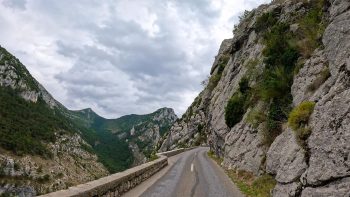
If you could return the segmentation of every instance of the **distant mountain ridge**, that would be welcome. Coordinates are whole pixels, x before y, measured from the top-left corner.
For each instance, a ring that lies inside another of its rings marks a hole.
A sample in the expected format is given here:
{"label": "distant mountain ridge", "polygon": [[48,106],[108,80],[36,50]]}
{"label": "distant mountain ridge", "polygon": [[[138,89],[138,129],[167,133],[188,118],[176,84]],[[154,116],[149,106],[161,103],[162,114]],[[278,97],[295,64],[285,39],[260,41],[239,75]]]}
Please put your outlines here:
{"label": "distant mountain ridge", "polygon": [[[100,116],[91,109],[88,108],[83,110],[71,111],[70,118],[76,122],[79,122],[90,129],[96,131],[96,137],[94,137],[95,141],[91,142],[100,153],[115,151],[116,147],[110,147],[111,144],[117,144],[110,142],[111,138],[118,142],[118,145],[124,144],[123,148],[117,148],[123,152],[127,152],[126,144],[131,149],[134,156],[134,160],[132,165],[138,165],[145,162],[151,155],[162,136],[168,131],[177,118],[172,108],[162,108],[150,114],[140,115],[133,114],[114,119],[107,119]],[[108,163],[112,162],[108,168],[112,171],[119,171],[114,167],[115,163],[111,161],[111,157],[107,156]],[[130,166],[130,158],[124,158],[123,161],[127,161],[127,166]],[[121,160],[115,157],[114,161],[119,161]]]}
{"label": "distant mountain ridge", "polygon": [[[154,112],[150,114],[146,114],[142,115],[135,114],[125,115],[118,118],[111,119],[102,117],[95,112],[90,108],[79,110],[72,110],[71,112],[73,116],[72,118],[83,122],[86,126],[91,127],[97,130],[106,129],[113,133],[117,133],[126,132],[131,130],[133,125],[136,125],[147,120],[150,120],[156,123],[157,122],[163,125],[168,129],[167,124],[169,122],[174,122],[177,118],[176,114],[174,113],[173,109],[169,108],[161,108]],[[164,133],[166,129],[164,128],[161,133]]]}

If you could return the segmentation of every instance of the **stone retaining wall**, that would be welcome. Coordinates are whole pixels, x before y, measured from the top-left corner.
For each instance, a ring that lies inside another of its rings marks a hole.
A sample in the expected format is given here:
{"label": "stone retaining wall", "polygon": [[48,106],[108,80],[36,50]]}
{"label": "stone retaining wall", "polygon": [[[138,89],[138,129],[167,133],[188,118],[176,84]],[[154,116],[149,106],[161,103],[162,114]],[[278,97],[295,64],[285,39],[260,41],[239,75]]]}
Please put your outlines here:
{"label": "stone retaining wall", "polygon": [[100,179],[76,186],[70,188],[66,190],[62,190],[44,195],[41,197],[93,197],[97,196],[110,197],[115,197],[120,196],[126,192],[130,190],[159,171],[168,164],[168,157],[175,155],[193,148],[189,148],[187,149],[179,149],[162,153],[158,153],[159,158],[155,160],[135,167],[122,172],[111,175]]}
{"label": "stone retaining wall", "polygon": [[193,147],[189,148],[182,148],[178,149],[165,152],[157,153],[158,156],[163,155],[163,156],[170,157],[186,151],[196,148],[197,147]]}

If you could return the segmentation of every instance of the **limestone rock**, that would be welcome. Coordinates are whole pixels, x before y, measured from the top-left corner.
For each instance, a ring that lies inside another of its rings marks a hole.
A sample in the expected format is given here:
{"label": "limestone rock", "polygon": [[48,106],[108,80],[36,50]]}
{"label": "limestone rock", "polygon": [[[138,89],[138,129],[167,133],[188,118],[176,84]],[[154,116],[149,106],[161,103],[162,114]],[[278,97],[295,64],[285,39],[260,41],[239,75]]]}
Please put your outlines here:
{"label": "limestone rock", "polygon": [[303,149],[298,145],[296,141],[292,129],[288,129],[275,139],[275,140],[270,147],[267,153],[266,158],[266,170],[267,172],[275,175],[275,179],[280,183],[289,183],[297,180],[302,174],[306,170],[307,166],[305,159],[305,154]]}
{"label": "limestone rock", "polygon": [[332,80],[331,76],[326,75],[330,75],[328,66],[329,64],[325,55],[323,51],[316,51],[305,63],[298,73],[294,78],[293,84],[291,90],[293,97],[293,103],[295,106],[299,104],[304,101],[318,101],[329,88],[331,86]]}
{"label": "limestone rock", "polygon": [[300,192],[302,187],[301,183],[297,182],[292,182],[294,183],[282,184],[278,183],[275,188],[274,188],[272,192],[272,196],[277,197],[294,197],[298,196],[299,192]]}
{"label": "limestone rock", "polygon": [[328,184],[327,185],[315,188],[309,187],[305,188],[302,192],[301,196],[304,197],[327,197],[331,196],[338,197],[343,197],[350,196],[350,178],[346,178],[338,180],[337,180]]}
{"label": "limestone rock", "polygon": [[28,101],[35,102],[33,103],[37,102],[39,94],[40,93],[38,93],[34,91],[23,91],[25,92],[21,92],[21,97]]}
{"label": "limestone rock", "polygon": [[228,53],[229,50],[230,52],[232,45],[232,39],[224,39],[226,40],[222,41],[218,54],[215,58],[213,65],[211,69],[210,74],[212,74],[214,72],[218,65],[218,61],[221,56]]}
{"label": "limestone rock", "polygon": [[7,158],[5,161],[5,166],[3,168],[3,173],[8,176],[14,176],[15,172],[14,165],[14,160],[11,158]]}
{"label": "limestone rock", "polygon": [[[13,184],[8,184],[4,186],[0,186],[0,193],[3,192],[13,193],[20,196],[35,196],[36,193],[45,193],[62,189],[65,189],[73,183],[76,184],[83,183],[107,175],[108,173],[104,166],[97,161],[97,156],[83,149],[81,144],[89,146],[78,134],[70,135],[57,136],[56,142],[48,144],[48,148],[53,154],[53,159],[46,159],[39,157],[28,156],[18,157],[13,156],[7,152],[2,152],[0,155],[0,169],[2,169],[4,174],[10,177],[21,179],[28,179],[25,184],[21,183]],[[40,184],[35,184],[38,180],[43,182]]]}
{"label": "limestone rock", "polygon": [[[350,28],[350,10],[336,16],[331,22],[326,29],[324,33],[323,40],[326,55],[330,63],[330,68],[332,75],[336,73],[341,66],[345,64],[347,60],[350,56],[350,42],[347,41],[350,40],[350,33],[349,35]],[[331,10],[336,7],[335,3],[341,1],[335,1],[331,8]],[[344,0],[340,2],[342,2],[345,4],[350,4],[348,1]]]}
{"label": "limestone rock", "polygon": [[[326,56],[329,61],[329,67],[334,79],[330,87],[323,97],[319,100],[316,106],[310,122],[312,129],[312,133],[308,140],[308,145],[310,149],[310,158],[309,167],[306,175],[307,183],[313,185],[318,185],[335,178],[345,177],[350,175],[350,164],[348,159],[350,155],[350,144],[349,146],[350,135],[350,69],[348,60],[350,56],[350,11],[346,11],[335,17],[327,28],[323,38]],[[334,9],[341,1],[334,1],[330,10]]]}
{"label": "limestone rock", "polygon": [[307,171],[307,182],[310,184],[316,185],[333,178],[350,175],[350,164],[348,159],[350,155],[350,146],[348,142],[350,141],[350,92],[350,75],[345,73],[349,71],[340,72],[336,84],[330,89],[329,93],[318,102],[316,106],[310,122],[312,133],[308,140],[308,144],[310,151],[310,156],[309,167]]}
{"label": "limestone rock", "polygon": [[225,143],[225,150],[224,165],[230,168],[243,170],[247,171],[252,172],[257,175],[260,173],[261,165],[265,155],[263,146],[261,146],[261,135],[258,134],[255,129],[251,128],[250,126],[245,124],[240,123],[232,129],[230,133],[226,136]]}
{"label": "limestone rock", "polygon": [[133,154],[134,160],[133,164],[131,165],[135,166],[140,165],[148,161],[147,160],[147,159],[144,154],[140,151],[138,146],[137,145],[137,144],[131,142],[130,144],[129,142],[129,146]]}
{"label": "limestone rock", "polygon": [[[33,187],[27,186],[16,187],[12,185],[8,184],[7,185],[1,186],[0,187],[0,196],[2,193],[9,193],[16,194],[16,196],[23,197],[35,197],[37,193],[36,192]],[[5,196],[7,194],[3,195]]]}
{"label": "limestone rock", "polygon": [[332,20],[337,16],[348,10],[349,10],[350,6],[350,2],[347,0],[329,0],[330,3],[331,1],[331,5],[332,5],[329,11],[330,13],[330,19]]}

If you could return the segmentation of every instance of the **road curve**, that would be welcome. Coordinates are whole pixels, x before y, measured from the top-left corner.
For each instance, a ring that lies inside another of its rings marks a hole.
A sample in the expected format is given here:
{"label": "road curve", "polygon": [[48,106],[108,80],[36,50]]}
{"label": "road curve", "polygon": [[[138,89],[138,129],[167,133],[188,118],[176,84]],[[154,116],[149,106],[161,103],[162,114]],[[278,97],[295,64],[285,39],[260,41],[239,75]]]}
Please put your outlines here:
{"label": "road curve", "polygon": [[[244,197],[241,193],[225,173],[221,167],[220,167],[206,155],[209,148],[201,147],[183,153],[178,155],[173,158],[173,164],[158,180],[153,182],[140,196],[145,197],[207,197]],[[172,158],[168,159],[172,161]]]}

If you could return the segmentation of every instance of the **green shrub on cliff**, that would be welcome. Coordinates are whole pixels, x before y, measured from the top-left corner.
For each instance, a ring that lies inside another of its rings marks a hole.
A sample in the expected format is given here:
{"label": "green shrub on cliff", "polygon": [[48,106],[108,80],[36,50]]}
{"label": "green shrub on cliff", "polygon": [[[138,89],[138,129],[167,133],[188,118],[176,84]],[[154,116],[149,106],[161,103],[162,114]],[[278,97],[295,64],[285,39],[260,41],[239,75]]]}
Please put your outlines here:
{"label": "green shrub on cliff", "polygon": [[255,28],[257,32],[261,32],[265,31],[270,27],[274,25],[277,21],[278,20],[277,18],[278,12],[274,11],[276,12],[270,12],[262,14],[257,20],[256,25],[255,23]]}
{"label": "green shrub on cliff", "polygon": [[304,127],[308,124],[309,118],[311,115],[313,111],[315,104],[315,102],[314,102],[307,101],[303,102],[292,110],[290,114],[289,113],[288,123],[291,128],[296,131],[297,130]]}
{"label": "green shrub on cliff", "polygon": [[241,121],[245,111],[244,108],[244,99],[242,95],[240,94],[236,94],[231,97],[231,98],[228,102],[228,103],[225,109],[225,120],[228,127],[231,128],[236,124]]}
{"label": "green shrub on cliff", "polygon": [[322,43],[321,39],[326,26],[324,21],[323,18],[323,8],[325,4],[325,0],[311,0],[309,3],[310,9],[306,15],[306,16],[301,19],[299,23],[300,25],[301,36],[300,40],[298,44],[299,51],[303,54],[304,57],[310,57],[314,50],[322,45]]}
{"label": "green shrub on cliff", "polygon": [[225,119],[226,125],[230,128],[231,128],[236,124],[241,121],[250,103],[251,95],[250,91],[251,89],[249,85],[249,79],[246,77],[244,77],[240,80],[239,85],[239,90],[237,93],[233,94],[229,101],[228,101],[227,105],[225,109]]}
{"label": "green shrub on cliff", "polygon": [[[295,70],[300,69],[302,65],[297,66],[298,60],[310,56],[313,51],[321,45],[321,37],[324,30],[323,12],[324,0],[311,0],[305,5],[309,7],[309,10],[305,16],[301,16],[297,21],[300,27],[298,32],[294,33],[290,31],[290,24],[277,22],[275,12],[266,13],[257,19],[256,29],[262,31],[263,41],[265,47],[263,51],[265,67],[265,70],[262,75],[261,79],[254,88],[259,94],[259,98],[269,105],[267,112],[266,122],[264,132],[264,138],[265,144],[270,145],[282,130],[282,124],[287,121],[288,115],[291,109],[292,98],[291,91]],[[309,88],[311,92],[322,83],[330,76],[326,69],[325,72],[321,74],[320,79],[315,81]],[[306,128],[297,128],[297,135],[300,140],[306,137],[310,129]],[[289,117],[293,120],[296,112],[294,112]],[[291,123],[295,127],[297,127]]]}
{"label": "green shrub on cliff", "polygon": [[250,90],[249,83],[249,79],[247,77],[243,77],[239,83],[239,91],[243,94],[248,94],[246,93]]}
{"label": "green shrub on cliff", "polygon": [[307,126],[311,115],[313,112],[315,106],[315,102],[305,101],[293,109],[289,115],[288,122],[289,127],[292,128],[296,136],[296,138],[299,144],[303,147],[305,147],[305,141],[311,133],[311,129]]}
{"label": "green shrub on cliff", "polygon": [[223,54],[218,61],[218,65],[217,72],[210,77],[209,80],[208,85],[208,89],[211,91],[216,87],[222,76],[223,70],[224,72],[225,67],[229,61],[230,57],[228,54]]}
{"label": "green shrub on cliff", "polygon": [[289,29],[289,25],[284,23],[276,23],[267,31],[263,35],[263,42],[265,45],[265,49],[263,50],[264,60],[266,67],[262,75],[255,88],[259,98],[267,103],[268,103],[266,120],[263,134],[264,136],[264,143],[269,146],[273,141],[282,131],[282,125],[287,119],[292,99],[291,92],[291,88],[293,81],[293,71],[300,55],[295,47],[290,42],[293,38],[293,36]]}

